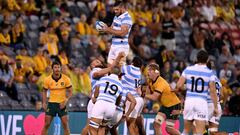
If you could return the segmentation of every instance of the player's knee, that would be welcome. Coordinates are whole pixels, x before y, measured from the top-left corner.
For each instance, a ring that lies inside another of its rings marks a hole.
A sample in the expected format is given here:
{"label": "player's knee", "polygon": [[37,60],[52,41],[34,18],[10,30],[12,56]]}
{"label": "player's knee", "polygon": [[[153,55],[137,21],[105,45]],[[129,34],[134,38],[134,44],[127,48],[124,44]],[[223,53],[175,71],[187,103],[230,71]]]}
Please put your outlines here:
{"label": "player's knee", "polygon": [[171,121],[166,121],[166,128],[167,132],[171,132],[173,130],[171,129],[175,129],[174,128],[175,123]]}
{"label": "player's knee", "polygon": [[46,124],[43,126],[47,129],[50,127],[51,123],[52,122],[48,121],[44,123]]}
{"label": "player's knee", "polygon": [[154,126],[161,126],[165,119],[162,115],[158,114],[157,115],[155,118],[154,122]]}
{"label": "player's knee", "polygon": [[91,120],[90,121],[89,126],[93,128],[94,128],[98,129],[100,125],[97,123]]}
{"label": "player's knee", "polygon": [[211,128],[209,128],[208,131],[210,134],[211,135],[215,135],[217,133],[218,129],[219,128],[213,127]]}
{"label": "player's knee", "polygon": [[63,128],[66,129],[68,128],[68,122],[66,121],[62,121]]}

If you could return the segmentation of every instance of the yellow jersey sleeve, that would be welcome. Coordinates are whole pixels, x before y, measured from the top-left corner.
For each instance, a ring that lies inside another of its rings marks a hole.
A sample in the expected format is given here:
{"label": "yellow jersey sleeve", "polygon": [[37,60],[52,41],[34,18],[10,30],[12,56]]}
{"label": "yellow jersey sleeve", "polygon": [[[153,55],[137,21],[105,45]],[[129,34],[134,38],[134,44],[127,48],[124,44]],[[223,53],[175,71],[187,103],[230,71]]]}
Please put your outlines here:
{"label": "yellow jersey sleeve", "polygon": [[[154,84],[154,91],[158,92],[163,93],[163,92],[165,88],[165,84],[159,81],[156,81]],[[159,77],[158,79],[160,79]]]}
{"label": "yellow jersey sleeve", "polygon": [[66,77],[65,82],[66,86],[65,84],[66,88],[68,88],[72,87],[72,85],[71,81],[69,77]]}

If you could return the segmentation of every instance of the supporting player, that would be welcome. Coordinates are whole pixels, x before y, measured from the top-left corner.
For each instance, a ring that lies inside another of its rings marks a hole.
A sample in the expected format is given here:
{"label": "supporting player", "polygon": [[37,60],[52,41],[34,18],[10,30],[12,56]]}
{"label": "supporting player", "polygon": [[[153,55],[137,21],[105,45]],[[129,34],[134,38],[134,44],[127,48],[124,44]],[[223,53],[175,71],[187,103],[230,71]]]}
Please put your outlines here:
{"label": "supporting player", "polygon": [[[99,131],[99,128],[104,119],[104,121],[110,121],[113,117],[115,111],[116,105],[115,105],[117,100],[122,92],[122,84],[118,77],[121,74],[120,69],[115,67],[111,70],[111,74],[108,76],[102,77],[99,81],[97,85],[96,89],[94,93],[93,101],[97,100],[93,108],[89,125],[90,126],[89,130],[91,135],[97,135]],[[105,106],[107,107],[103,107],[103,105]]]}
{"label": "supporting player", "polygon": [[[218,129],[219,123],[222,113],[222,111],[220,103],[221,91],[222,85],[220,81],[217,77],[215,74],[215,85],[218,98],[217,103],[218,108],[218,112],[217,116],[213,115],[214,113],[214,105],[210,95],[210,92],[207,99],[208,105],[208,123],[209,123],[208,127],[208,131],[210,134],[211,135],[216,135],[218,133]],[[211,69],[211,65],[208,61],[207,66],[210,70]]]}
{"label": "supporting player", "polygon": [[[126,120],[127,120],[127,123],[129,134],[132,135],[138,134],[138,130],[136,126],[136,120],[138,116],[140,116],[141,113],[144,105],[144,101],[142,97],[138,94],[137,89],[138,88],[140,87],[141,81],[141,74],[142,60],[138,57],[134,57],[132,61],[131,65],[126,65],[122,66],[122,71],[123,75],[122,78],[122,82],[124,89],[129,91],[134,97],[137,103],[134,109]],[[129,108],[130,102],[127,101],[125,110],[127,111]]]}
{"label": "supporting player", "polygon": [[[121,58],[124,57],[125,54],[122,52],[121,51],[118,55],[118,56],[115,62],[110,67],[106,68],[104,68],[104,66],[102,62],[100,60],[96,59],[91,62],[90,67],[92,71],[90,72],[91,84],[92,88],[91,95],[92,97],[93,95],[97,81],[102,77],[108,74],[112,69],[115,65],[118,65]],[[92,109],[94,105],[92,101],[93,100],[89,100],[87,108],[88,118],[86,125],[83,129],[81,134],[84,135],[88,135],[89,123],[91,117]]]}
{"label": "supporting player", "polygon": [[162,106],[161,107],[155,118],[154,125],[155,135],[161,135],[161,127],[162,123],[166,120],[166,130],[169,134],[176,135],[180,135],[180,132],[176,129],[174,128],[175,122],[179,117],[179,115],[177,113],[176,115],[172,113],[175,110],[181,110],[181,106],[179,98],[177,96],[172,90],[170,86],[167,81],[163,79],[160,75],[159,67],[157,64],[153,63],[148,65],[148,72],[149,84],[150,88],[153,93],[152,94],[148,94],[144,97],[147,99],[155,101],[159,101]]}
{"label": "supporting player", "polygon": [[217,115],[218,111],[217,100],[217,96],[215,86],[215,79],[214,75],[211,70],[206,67],[206,64],[208,60],[208,56],[207,52],[203,51],[200,51],[197,55],[197,64],[187,67],[183,72],[178,82],[177,81],[176,91],[180,90],[183,86],[186,81],[186,88],[187,90],[185,102],[183,115],[184,121],[184,130],[182,134],[183,135],[189,135],[190,131],[193,126],[193,121],[195,121],[196,127],[196,135],[202,135],[204,132],[206,124],[205,124],[208,119],[208,106],[207,102],[208,92],[210,88],[210,95],[214,105],[213,114],[215,116]]}
{"label": "supporting player", "polygon": [[[64,135],[70,135],[70,131],[68,121],[68,115],[66,105],[68,101],[72,95],[72,85],[70,79],[66,75],[62,74],[62,70],[61,65],[59,62],[54,62],[53,61],[52,66],[53,73],[44,80],[43,93],[42,91],[43,103],[43,108],[45,111],[45,123],[44,127],[42,131],[42,135],[46,135],[48,134],[48,130],[50,126],[51,122],[56,115],[57,114],[61,119],[64,130]],[[47,95],[47,91],[50,90],[49,100],[47,105],[46,106]]]}
{"label": "supporting player", "polygon": [[[118,135],[117,128],[120,124],[120,123],[124,122],[126,118],[128,118],[130,114],[134,109],[136,105],[137,104],[135,99],[132,94],[125,89],[123,89],[123,92],[121,94],[122,98],[121,99],[120,105],[118,106],[117,107],[114,115],[113,118],[110,123],[110,127],[109,125],[111,135]],[[129,102],[130,102],[130,106],[128,110],[127,111],[127,112],[124,111],[126,100]]]}

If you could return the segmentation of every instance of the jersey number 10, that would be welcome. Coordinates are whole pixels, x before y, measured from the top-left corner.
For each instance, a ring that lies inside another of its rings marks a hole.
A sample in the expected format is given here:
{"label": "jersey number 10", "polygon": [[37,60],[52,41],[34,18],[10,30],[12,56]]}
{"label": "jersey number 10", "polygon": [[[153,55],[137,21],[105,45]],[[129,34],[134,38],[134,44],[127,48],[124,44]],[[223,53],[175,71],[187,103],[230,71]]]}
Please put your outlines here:
{"label": "jersey number 10", "polygon": [[[198,93],[202,93],[204,90],[204,82],[203,78],[200,77],[195,80],[195,77],[191,77],[192,81],[191,79],[192,83],[191,92],[195,92],[194,91]],[[199,85],[201,85],[201,89],[199,91],[198,86]]]}

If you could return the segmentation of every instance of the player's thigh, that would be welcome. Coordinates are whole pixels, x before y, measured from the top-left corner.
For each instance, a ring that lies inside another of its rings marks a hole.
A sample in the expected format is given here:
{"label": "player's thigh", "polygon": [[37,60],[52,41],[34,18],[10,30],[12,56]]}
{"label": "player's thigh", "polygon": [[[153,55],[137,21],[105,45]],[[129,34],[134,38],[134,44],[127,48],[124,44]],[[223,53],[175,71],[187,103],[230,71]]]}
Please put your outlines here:
{"label": "player's thigh", "polygon": [[107,102],[106,101],[104,105],[107,106],[104,111],[104,120],[109,121],[111,121],[112,117],[113,118],[116,108],[115,104],[113,103]]}
{"label": "player's thigh", "polygon": [[93,104],[92,100],[89,100],[87,108],[87,112],[88,118],[91,118],[91,115],[94,104]]}
{"label": "player's thigh", "polygon": [[137,97],[136,100],[137,101],[136,108],[138,113],[137,116],[138,118],[140,116],[144,106],[144,99],[141,97]]}
{"label": "player's thigh", "polygon": [[124,52],[125,53],[125,57],[121,59],[120,63],[125,62],[127,56],[129,52],[129,46],[125,45],[127,46],[114,46],[112,45],[109,52],[107,62],[110,64],[114,63],[113,62],[117,57],[120,52]]}
{"label": "player's thigh", "polygon": [[102,119],[104,118],[104,113],[106,108],[105,107],[101,107],[103,106],[105,102],[104,102],[100,100],[96,102],[92,109],[91,118]]}
{"label": "player's thigh", "polygon": [[[131,113],[130,113],[129,117],[132,118],[136,119],[138,115],[138,112],[136,108],[137,104]],[[126,113],[129,109],[131,102],[127,101],[126,102],[125,111]]]}
{"label": "player's thigh", "polygon": [[67,128],[68,126],[69,119],[68,115],[65,115],[61,117],[61,120],[64,128]]}
{"label": "player's thigh", "polygon": [[166,119],[171,120],[178,120],[179,119],[179,115],[181,114],[172,115],[173,110],[181,110],[181,104],[180,103],[175,105],[174,105],[170,107],[166,107],[162,106],[160,109],[160,112],[164,113],[166,115]]}
{"label": "player's thigh", "polygon": [[45,114],[49,116],[55,117],[58,111],[59,104],[55,103],[53,103],[49,102],[47,106],[47,110],[46,110]]}
{"label": "player's thigh", "polygon": [[206,100],[202,99],[198,98],[200,99],[195,99],[194,114],[194,120],[203,121],[205,122],[208,121],[208,105]]}
{"label": "player's thigh", "polygon": [[46,126],[50,126],[51,123],[54,117],[49,115],[45,115],[45,124]]}
{"label": "player's thigh", "polygon": [[184,119],[185,120],[189,120],[190,121],[194,119],[194,108],[195,104],[194,103],[194,99],[192,98],[187,98],[184,103],[183,120]]}
{"label": "player's thigh", "polygon": [[220,119],[222,114],[222,110],[220,104],[218,104],[218,115],[216,116],[213,115],[214,107],[213,103],[209,103],[208,106],[208,115],[209,127],[212,123],[212,125],[219,125]]}
{"label": "player's thigh", "polygon": [[123,111],[121,110],[116,109],[112,119],[111,119],[109,127],[111,128],[119,123],[120,123],[121,120],[123,115]]}

